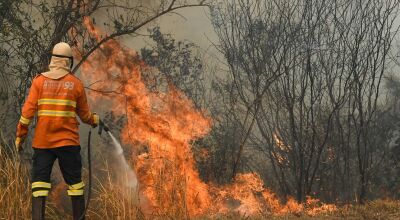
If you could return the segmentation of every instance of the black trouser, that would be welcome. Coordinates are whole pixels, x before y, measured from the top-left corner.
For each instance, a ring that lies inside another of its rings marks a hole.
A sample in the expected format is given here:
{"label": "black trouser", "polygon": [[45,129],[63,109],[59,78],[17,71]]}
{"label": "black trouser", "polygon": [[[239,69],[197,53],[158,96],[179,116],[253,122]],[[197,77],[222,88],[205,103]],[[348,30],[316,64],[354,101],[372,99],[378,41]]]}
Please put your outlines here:
{"label": "black trouser", "polygon": [[47,196],[51,187],[50,181],[50,177],[53,165],[55,160],[58,159],[59,164],[63,177],[65,181],[69,187],[68,191],[68,195],[73,196],[78,196],[83,195],[83,189],[84,185],[81,178],[82,176],[81,169],[82,171],[82,165],[80,151],[80,146],[66,146],[49,149],[42,149],[34,148],[33,162],[32,171],[32,191],[33,197]]}

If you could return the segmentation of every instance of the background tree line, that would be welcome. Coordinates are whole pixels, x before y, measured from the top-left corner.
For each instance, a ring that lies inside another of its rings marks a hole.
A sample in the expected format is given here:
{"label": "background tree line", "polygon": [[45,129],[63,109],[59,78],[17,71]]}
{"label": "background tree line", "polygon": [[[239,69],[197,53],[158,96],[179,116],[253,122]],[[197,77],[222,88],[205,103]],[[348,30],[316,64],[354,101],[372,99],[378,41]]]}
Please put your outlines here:
{"label": "background tree line", "polygon": [[[267,183],[276,187],[283,196],[293,196],[299,201],[305,201],[307,195],[315,195],[328,201],[360,201],[385,195],[398,196],[399,185],[398,174],[399,160],[395,153],[399,148],[397,141],[398,123],[395,109],[397,96],[393,93],[398,84],[397,77],[390,77],[396,69],[394,63],[396,50],[394,44],[398,31],[399,1],[351,1],[347,0],[329,1],[302,0],[296,1],[257,1],[236,0],[225,1],[212,9],[213,24],[219,37],[218,47],[225,58],[229,75],[218,87],[225,104],[231,111],[223,120],[227,125],[224,129],[231,131],[239,126],[241,130],[234,132],[238,141],[233,145],[230,170],[234,179],[239,167],[243,170],[256,170],[262,174]],[[269,161],[260,166],[263,160]]]}

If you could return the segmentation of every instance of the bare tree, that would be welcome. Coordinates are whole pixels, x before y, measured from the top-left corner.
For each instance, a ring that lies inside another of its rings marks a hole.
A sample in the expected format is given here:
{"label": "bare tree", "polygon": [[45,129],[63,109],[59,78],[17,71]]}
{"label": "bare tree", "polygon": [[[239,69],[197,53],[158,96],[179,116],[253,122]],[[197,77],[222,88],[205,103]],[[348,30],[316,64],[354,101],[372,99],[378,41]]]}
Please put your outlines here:
{"label": "bare tree", "polygon": [[398,13],[399,1],[378,2],[374,1],[362,1],[355,4],[360,9],[353,14],[355,22],[352,30],[353,34],[349,36],[348,41],[353,43],[348,46],[350,62],[348,64],[348,70],[352,80],[352,84],[350,88],[349,105],[351,112],[350,119],[353,125],[356,151],[359,173],[359,202],[365,201],[372,173],[372,168],[376,165],[377,161],[374,154],[380,148],[377,148],[380,144],[375,136],[378,128],[377,113],[378,102],[382,79],[387,70],[389,55],[393,39],[398,30],[394,23]]}
{"label": "bare tree", "polygon": [[274,14],[280,10],[279,6],[272,2],[266,1],[256,1],[234,0],[215,5],[212,10],[213,24],[219,37],[219,43],[217,46],[226,59],[230,72],[235,93],[230,94],[236,96],[234,105],[237,110],[233,113],[243,130],[240,140],[240,146],[236,154],[232,172],[232,178],[236,175],[245,145],[252,131],[256,121],[256,116],[261,107],[262,98],[266,93],[270,85],[279,75],[278,71],[281,67],[282,61],[287,56],[291,38],[290,30],[283,28],[286,24],[283,18],[287,15],[283,13]]}

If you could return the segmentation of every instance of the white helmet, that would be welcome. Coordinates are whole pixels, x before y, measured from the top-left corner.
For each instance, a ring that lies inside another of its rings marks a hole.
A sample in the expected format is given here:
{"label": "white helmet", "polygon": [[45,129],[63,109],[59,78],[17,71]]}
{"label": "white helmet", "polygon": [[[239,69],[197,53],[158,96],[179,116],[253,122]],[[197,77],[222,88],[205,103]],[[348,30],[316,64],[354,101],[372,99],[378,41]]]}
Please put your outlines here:
{"label": "white helmet", "polygon": [[68,43],[62,42],[60,42],[55,45],[52,52],[52,56],[63,58],[69,58],[70,60],[70,67],[72,70],[73,63],[73,59],[72,50]]}
{"label": "white helmet", "polygon": [[55,45],[52,52],[52,56],[63,57],[72,59],[73,58],[72,53],[71,47],[66,43],[64,42],[60,42]]}

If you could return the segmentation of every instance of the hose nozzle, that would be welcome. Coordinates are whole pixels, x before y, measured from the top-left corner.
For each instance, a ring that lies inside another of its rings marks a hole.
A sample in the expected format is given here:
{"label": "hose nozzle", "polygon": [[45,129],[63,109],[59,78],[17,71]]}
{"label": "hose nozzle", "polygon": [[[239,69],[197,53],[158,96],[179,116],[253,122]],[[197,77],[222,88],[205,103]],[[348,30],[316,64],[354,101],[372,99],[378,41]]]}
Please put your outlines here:
{"label": "hose nozzle", "polygon": [[99,127],[98,134],[101,135],[104,128],[105,133],[106,132],[110,131],[109,130],[109,129],[104,123],[101,119],[99,122]]}

